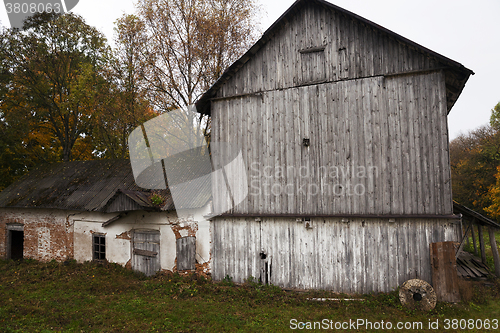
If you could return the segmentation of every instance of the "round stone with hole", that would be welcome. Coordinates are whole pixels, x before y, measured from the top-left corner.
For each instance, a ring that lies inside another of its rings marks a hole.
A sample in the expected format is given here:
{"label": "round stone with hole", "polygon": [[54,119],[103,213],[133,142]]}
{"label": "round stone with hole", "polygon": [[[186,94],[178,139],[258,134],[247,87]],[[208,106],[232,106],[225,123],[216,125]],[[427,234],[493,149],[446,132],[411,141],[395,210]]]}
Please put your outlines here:
{"label": "round stone with hole", "polygon": [[430,284],[425,281],[418,279],[412,279],[403,283],[400,288],[399,292],[399,296],[401,304],[406,307],[410,309],[414,309],[427,311],[432,310],[436,306],[437,298],[436,294],[434,290]]}

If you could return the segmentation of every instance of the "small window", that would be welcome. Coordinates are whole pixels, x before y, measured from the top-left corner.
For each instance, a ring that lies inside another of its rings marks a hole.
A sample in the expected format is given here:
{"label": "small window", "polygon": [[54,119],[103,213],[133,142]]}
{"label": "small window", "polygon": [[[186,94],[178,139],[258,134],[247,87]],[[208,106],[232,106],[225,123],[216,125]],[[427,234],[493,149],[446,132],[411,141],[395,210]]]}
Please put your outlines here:
{"label": "small window", "polygon": [[301,71],[299,74],[300,82],[301,84],[314,83],[324,82],[326,79],[326,66],[325,49],[325,45],[317,47],[313,47],[300,50],[299,51],[301,55]]}
{"label": "small window", "polygon": [[104,260],[106,259],[105,252],[105,235],[93,235],[93,259],[96,260]]}

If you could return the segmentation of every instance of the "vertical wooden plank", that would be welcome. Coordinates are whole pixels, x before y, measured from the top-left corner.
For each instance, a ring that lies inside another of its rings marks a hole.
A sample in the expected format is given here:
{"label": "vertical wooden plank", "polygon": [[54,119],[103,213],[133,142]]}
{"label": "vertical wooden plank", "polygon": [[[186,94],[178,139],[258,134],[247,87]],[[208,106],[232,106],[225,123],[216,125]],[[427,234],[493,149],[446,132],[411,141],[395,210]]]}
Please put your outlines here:
{"label": "vertical wooden plank", "polygon": [[490,244],[492,250],[493,260],[494,258],[495,273],[497,277],[500,277],[500,258],[496,241],[495,236],[495,229],[491,226],[488,227],[489,234]]}
{"label": "vertical wooden plank", "polygon": [[408,240],[408,220],[404,219],[401,224],[398,230],[398,248],[400,252],[400,256],[398,262],[398,269],[399,273],[398,280],[398,285],[400,285],[409,279],[410,273],[409,259]]}
{"label": "vertical wooden plank", "polygon": [[405,90],[405,97],[407,113],[407,123],[406,127],[407,135],[406,140],[408,145],[407,150],[408,161],[407,170],[407,184],[408,184],[406,192],[406,214],[418,214],[417,209],[419,199],[417,193],[416,165],[418,164],[418,160],[416,158],[414,123],[415,115],[413,88],[414,84],[413,80],[409,80]]}
{"label": "vertical wooden plank", "polygon": [[418,89],[418,110],[420,111],[418,115],[418,125],[420,129],[419,137],[420,147],[420,167],[422,179],[421,187],[423,195],[421,204],[424,214],[431,214],[430,205],[430,193],[433,189],[430,185],[430,180],[431,174],[429,170],[429,148],[432,144],[428,127],[428,116],[426,112],[429,106],[427,101],[425,85],[421,83],[420,77],[416,75],[415,79]]}
{"label": "vertical wooden plank", "polygon": [[[361,221],[361,227],[363,234],[363,244],[362,242],[363,249],[362,254],[365,258],[364,268],[365,272],[373,272],[376,267],[375,260],[372,251],[374,250],[374,246],[375,242],[373,234],[370,228],[366,226],[366,222]],[[368,276],[365,280],[364,286],[363,293],[368,293],[374,291],[374,280]]]}
{"label": "vertical wooden plank", "polygon": [[340,224],[338,219],[329,219],[332,224],[332,248],[332,280],[333,278],[332,290],[340,290],[340,281],[342,278],[340,275],[342,266],[340,257],[339,246],[340,241],[339,236],[341,232]]}
{"label": "vertical wooden plank", "polygon": [[328,113],[327,89],[325,85],[320,85],[318,88],[318,112],[316,113],[314,138],[316,138],[317,142],[313,144],[315,152],[315,170],[316,175],[314,180],[317,186],[316,204],[314,210],[316,214],[324,213],[328,213],[328,204],[330,201],[330,194],[325,190],[324,185],[328,175],[328,151],[331,150],[331,146],[328,140],[328,134],[332,129],[328,127]]}
{"label": "vertical wooden plank", "polygon": [[337,262],[339,269],[338,273],[336,275],[338,280],[338,286],[339,290],[347,290],[347,280],[348,278],[347,273],[348,267],[346,263],[346,253],[347,245],[346,247],[347,232],[347,228],[348,224],[341,222],[341,218],[337,221],[339,229],[337,247]]}
{"label": "vertical wooden plank", "polygon": [[350,225],[350,251],[352,252],[351,269],[351,293],[359,293],[359,288],[362,272],[361,273],[362,267],[360,257],[361,244],[360,243],[361,239],[359,239],[358,234],[359,227],[357,222],[358,221],[354,220],[349,223]]}
{"label": "vertical wooden plank", "polygon": [[401,201],[400,213],[407,214],[411,214],[411,207],[412,201],[411,192],[412,184],[410,180],[411,172],[410,158],[409,131],[408,126],[409,120],[409,112],[408,108],[409,104],[407,92],[412,81],[405,77],[399,78],[396,90],[397,94],[396,101],[396,120],[399,125],[397,129],[399,133],[396,139],[399,140],[400,144],[398,151],[398,159],[400,162],[399,167],[401,167],[400,182],[400,187],[405,190],[398,192],[398,200]]}
{"label": "vertical wooden plank", "polygon": [[428,138],[428,152],[427,156],[428,160],[429,180],[430,195],[428,212],[431,214],[436,214],[440,185],[436,178],[439,173],[439,167],[436,154],[439,143],[433,140],[433,134],[437,131],[435,118],[437,111],[438,100],[436,99],[434,77],[431,75],[427,76],[417,76],[425,81],[425,93],[427,97],[427,108],[425,108],[427,122],[426,126]]}
{"label": "vertical wooden plank", "polygon": [[176,240],[177,265],[177,270],[195,270],[196,242],[196,238],[191,236],[183,237]]}
{"label": "vertical wooden plank", "polygon": [[456,267],[454,242],[440,242],[430,244],[430,254],[432,265],[432,279],[433,287],[437,294],[438,301],[449,302],[460,302],[460,296],[458,286],[458,277]]}
{"label": "vertical wooden plank", "polygon": [[410,103],[411,139],[411,155],[413,159],[411,163],[412,165],[413,183],[412,187],[413,207],[413,214],[424,214],[424,209],[423,198],[424,194],[422,190],[422,186],[426,186],[423,182],[421,165],[422,161],[421,141],[422,131],[419,121],[419,107],[420,109],[419,100],[419,81],[414,80],[409,93]]}
{"label": "vertical wooden plank", "polygon": [[377,130],[374,117],[375,115],[373,110],[376,104],[374,101],[378,86],[378,78],[363,81],[363,108],[366,114],[365,121],[365,134],[364,147],[365,153],[364,164],[358,163],[363,166],[365,173],[363,180],[364,190],[363,197],[365,203],[365,207],[363,211],[366,214],[372,214],[375,212],[376,200],[376,191],[375,187],[376,181],[375,177],[377,173],[373,167],[379,168],[377,163],[378,159],[374,153],[374,142],[377,136]]}
{"label": "vertical wooden plank", "polygon": [[403,210],[401,198],[404,196],[402,192],[403,188],[401,183],[402,177],[401,145],[400,126],[400,121],[398,111],[398,87],[399,83],[397,79],[386,79],[388,84],[389,94],[388,98],[389,126],[389,130],[388,134],[389,138],[389,144],[391,155],[391,214],[401,214]]}
{"label": "vertical wooden plank", "polygon": [[304,149],[308,151],[308,157],[307,161],[309,173],[309,181],[310,187],[307,189],[308,213],[313,215],[318,213],[318,206],[319,198],[317,186],[319,183],[319,178],[317,174],[319,163],[318,159],[319,157],[319,152],[321,148],[321,138],[323,133],[321,132],[318,120],[320,116],[319,91],[319,86],[317,85],[306,87],[306,88],[310,93],[310,97],[308,105],[308,122],[309,134],[303,136],[310,139],[310,145]]}
{"label": "vertical wooden plank", "polygon": [[336,13],[332,11],[327,11],[329,12],[325,12],[325,27],[327,35],[327,46],[325,50],[325,54],[327,75],[327,81],[337,81],[337,71],[336,67],[338,62],[338,49],[336,29],[337,22],[336,17]]}
{"label": "vertical wooden plank", "polygon": [[398,229],[400,226],[400,218],[394,222],[388,222],[388,258],[387,262],[388,278],[388,282],[389,288],[399,285],[398,276],[399,276],[398,261],[401,255],[400,249],[398,247],[397,237],[398,235]]}
{"label": "vertical wooden plank", "polygon": [[408,257],[407,262],[408,260],[408,278],[413,279],[417,278],[417,266],[418,254],[416,253],[417,249],[415,245],[416,239],[416,223],[412,223],[413,221],[409,222],[406,232],[408,243],[407,249]]}
{"label": "vertical wooden plank", "polygon": [[387,258],[387,248],[385,245],[387,244],[385,236],[382,231],[381,224],[384,223],[381,219],[377,219],[369,222],[369,227],[374,235],[374,239],[373,250],[372,254],[374,264],[373,271],[368,278],[373,279],[373,285],[374,289],[373,291],[377,290],[378,291],[384,290],[384,280],[386,271],[380,268],[385,267],[384,263]]}
{"label": "vertical wooden plank", "polygon": [[473,220],[469,221],[470,226],[471,230],[471,234],[473,243],[474,253],[477,257],[478,255],[478,251],[475,237],[474,224],[474,220],[476,219],[471,219]]}
{"label": "vertical wooden plank", "polygon": [[442,178],[443,207],[442,214],[453,214],[453,209],[452,186],[450,161],[449,146],[449,139],[447,115],[448,111],[447,108],[446,91],[446,87],[444,74],[442,71],[435,74],[438,75],[440,96],[439,105],[440,112],[441,152]]}
{"label": "vertical wooden plank", "polygon": [[389,92],[388,82],[386,78],[380,78],[381,90],[378,95],[380,131],[380,164],[378,165],[379,169],[379,182],[381,189],[380,191],[382,200],[377,203],[382,207],[378,207],[378,211],[381,214],[389,214],[391,211],[391,180],[393,176],[392,173],[393,171],[391,165],[391,148],[389,134],[389,107],[388,100],[390,95]]}
{"label": "vertical wooden plank", "polygon": [[482,263],[486,264],[486,260],[485,243],[483,233],[482,225],[478,224],[477,223],[480,246],[481,257]]}
{"label": "vertical wooden plank", "polygon": [[[293,113],[293,127],[294,131],[293,133],[294,137],[291,148],[289,148],[293,150],[294,158],[292,161],[292,164],[295,168],[294,172],[298,172],[297,168],[301,166],[301,152],[300,148],[303,134],[302,118],[301,95],[299,89],[294,89],[290,91],[290,95]],[[293,179],[289,179],[287,178],[289,182],[295,182],[296,186],[293,192],[294,193],[293,198],[294,210],[299,214],[303,213],[301,203],[301,199],[297,190],[301,186],[302,182],[300,177]]]}

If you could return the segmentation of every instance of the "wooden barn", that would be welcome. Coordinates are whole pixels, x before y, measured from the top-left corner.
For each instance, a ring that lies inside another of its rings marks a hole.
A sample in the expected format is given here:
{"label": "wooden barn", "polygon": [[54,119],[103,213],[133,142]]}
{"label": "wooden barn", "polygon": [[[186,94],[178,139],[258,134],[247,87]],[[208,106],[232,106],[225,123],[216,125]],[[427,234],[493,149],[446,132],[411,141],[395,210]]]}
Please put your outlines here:
{"label": "wooden barn", "polygon": [[[461,220],[453,211],[449,155],[447,117],[472,72],[460,64],[361,17],[322,0],[298,0],[266,31],[258,42],[226,71],[223,75],[197,102],[199,112],[212,116],[212,142],[230,142],[240,147],[245,164],[248,195],[245,200],[228,211],[229,192],[213,182],[212,254],[212,276],[217,281],[229,276],[237,283],[251,277],[282,287],[323,289],[349,293],[389,292],[409,279],[418,278],[431,282],[429,243],[461,240]],[[212,158],[225,158],[223,150]]]}

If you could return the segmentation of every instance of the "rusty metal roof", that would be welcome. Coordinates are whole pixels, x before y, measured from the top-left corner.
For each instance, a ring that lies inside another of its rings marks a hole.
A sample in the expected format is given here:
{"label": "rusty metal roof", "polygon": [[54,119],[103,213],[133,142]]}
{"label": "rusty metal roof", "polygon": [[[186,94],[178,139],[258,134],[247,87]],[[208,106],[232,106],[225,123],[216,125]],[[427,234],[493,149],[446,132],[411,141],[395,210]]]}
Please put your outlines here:
{"label": "rusty metal roof", "polygon": [[[30,172],[19,180],[12,184],[0,193],[0,207],[25,208],[48,208],[68,210],[105,212],[110,203],[120,195],[125,195],[138,205],[145,209],[154,207],[148,200],[150,191],[141,188],[136,185],[129,160],[94,160],[90,161],[77,161],[47,165],[39,167]],[[207,204],[211,197],[209,192],[208,197],[205,188],[201,190],[198,198],[193,198],[193,208],[202,207]],[[165,198],[165,203],[161,210],[172,210],[173,206],[169,189],[154,192]]]}

